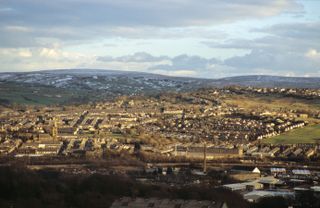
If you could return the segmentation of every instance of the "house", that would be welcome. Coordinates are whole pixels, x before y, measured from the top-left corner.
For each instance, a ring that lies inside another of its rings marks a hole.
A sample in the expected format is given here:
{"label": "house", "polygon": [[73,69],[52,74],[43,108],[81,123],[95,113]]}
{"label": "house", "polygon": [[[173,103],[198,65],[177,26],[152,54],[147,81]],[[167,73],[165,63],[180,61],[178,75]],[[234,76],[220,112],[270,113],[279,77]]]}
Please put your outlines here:
{"label": "house", "polygon": [[260,174],[261,173],[259,169],[256,167],[252,170],[252,173],[255,173]]}
{"label": "house", "polygon": [[[236,158],[241,157],[243,156],[243,152],[242,148],[234,148],[214,147],[210,147],[206,148],[206,157],[207,159],[226,158]],[[199,159],[203,159],[204,157],[204,147],[196,146],[192,146],[186,147],[182,146],[178,146],[175,148],[174,155],[177,156],[183,156],[189,158]]]}
{"label": "house", "polygon": [[223,188],[233,191],[237,191],[254,190],[263,189],[263,184],[256,182],[258,181],[253,181],[251,182],[237,183],[231,184],[227,184],[223,185]]}
{"label": "house", "polygon": [[299,176],[299,175],[303,176],[307,176],[311,175],[311,172],[309,170],[303,169],[304,170],[300,169],[295,169],[291,171],[293,172],[292,173],[295,175]]}
{"label": "house", "polygon": [[256,174],[260,174],[261,172],[259,168],[258,167],[242,166],[234,166],[231,168],[231,172],[240,173],[245,173],[249,174],[251,173]]}
{"label": "house", "polygon": [[259,183],[263,184],[265,188],[269,188],[272,189],[279,186],[281,186],[285,183],[283,181],[272,176],[266,176],[268,177],[263,177],[259,179],[258,180]]}
{"label": "house", "polygon": [[271,168],[270,170],[271,174],[275,175],[280,174],[285,174],[286,173],[286,169],[284,168]]}
{"label": "house", "polygon": [[315,154],[316,152],[314,148],[310,148],[305,154],[307,158],[308,157],[309,158]]}
{"label": "house", "polygon": [[308,114],[301,114],[297,115],[301,118],[305,118],[304,119],[308,118]]}
{"label": "house", "polygon": [[53,140],[52,136],[48,134],[44,133],[40,133],[38,136],[38,140],[41,141],[48,141]]}
{"label": "house", "polygon": [[229,171],[231,171],[230,176],[235,179],[237,180],[244,181],[252,180],[256,179],[260,177],[261,171],[257,167],[239,166],[235,166]]}
{"label": "house", "polygon": [[263,198],[266,197],[271,197],[280,196],[286,198],[294,198],[294,192],[284,191],[272,191],[258,190],[254,190],[254,191],[244,194],[243,198],[250,202],[257,202]]}
{"label": "house", "polygon": [[280,150],[280,148],[278,147],[277,147],[273,148],[273,149],[269,151],[269,155],[270,157],[274,157]]}
{"label": "house", "polygon": [[23,143],[19,149],[15,152],[15,157],[23,157],[27,156],[31,157],[50,156],[56,156],[59,152],[62,146],[62,142],[50,140],[46,140],[48,141],[30,141]]}

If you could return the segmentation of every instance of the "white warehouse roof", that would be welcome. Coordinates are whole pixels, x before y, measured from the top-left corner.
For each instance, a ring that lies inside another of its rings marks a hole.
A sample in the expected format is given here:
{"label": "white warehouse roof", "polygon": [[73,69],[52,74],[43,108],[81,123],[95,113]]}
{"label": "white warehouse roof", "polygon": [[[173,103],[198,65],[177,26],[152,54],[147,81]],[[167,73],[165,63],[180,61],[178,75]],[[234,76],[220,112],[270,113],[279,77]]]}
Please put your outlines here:
{"label": "white warehouse roof", "polygon": [[311,172],[308,170],[303,169],[305,170],[298,169],[295,169],[291,171],[293,172],[292,173],[296,175],[311,175]]}

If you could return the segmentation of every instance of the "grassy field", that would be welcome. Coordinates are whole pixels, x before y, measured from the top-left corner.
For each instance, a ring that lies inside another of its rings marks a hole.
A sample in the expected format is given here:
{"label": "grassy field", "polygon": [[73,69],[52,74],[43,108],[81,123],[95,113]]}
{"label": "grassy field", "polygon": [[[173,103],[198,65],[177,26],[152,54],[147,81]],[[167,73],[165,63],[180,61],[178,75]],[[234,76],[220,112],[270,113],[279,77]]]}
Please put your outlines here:
{"label": "grassy field", "polygon": [[[269,95],[233,95],[235,94],[224,97],[224,102],[230,105],[236,106],[248,110],[261,111],[265,110],[278,112],[291,110],[293,111],[300,112],[301,110],[315,113],[320,111],[320,99],[310,100],[294,98]],[[319,120],[310,117],[306,119],[302,119],[307,121],[311,124],[319,124]]]}
{"label": "grassy field", "polygon": [[273,110],[278,111],[282,109],[287,109],[296,110],[307,109],[320,110],[320,101],[318,100],[307,100],[294,98],[277,96],[269,95],[229,95],[223,100],[228,104],[235,105],[242,108],[249,109],[260,109]]}
{"label": "grassy field", "polygon": [[318,141],[320,141],[320,125],[311,125],[313,126],[309,126],[302,128],[296,129],[274,137],[264,140],[265,143],[280,144],[288,144],[307,143],[314,143]]}

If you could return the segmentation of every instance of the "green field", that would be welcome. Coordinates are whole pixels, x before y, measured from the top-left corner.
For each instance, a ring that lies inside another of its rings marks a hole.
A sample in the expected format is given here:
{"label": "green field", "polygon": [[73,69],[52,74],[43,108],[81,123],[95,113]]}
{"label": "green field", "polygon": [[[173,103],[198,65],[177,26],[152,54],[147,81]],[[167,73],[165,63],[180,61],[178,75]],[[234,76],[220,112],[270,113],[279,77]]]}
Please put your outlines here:
{"label": "green field", "polygon": [[264,141],[264,143],[281,144],[288,144],[307,143],[314,143],[318,141],[320,141],[320,125],[311,125],[313,126],[308,126],[303,128],[295,129],[277,136],[269,138]]}

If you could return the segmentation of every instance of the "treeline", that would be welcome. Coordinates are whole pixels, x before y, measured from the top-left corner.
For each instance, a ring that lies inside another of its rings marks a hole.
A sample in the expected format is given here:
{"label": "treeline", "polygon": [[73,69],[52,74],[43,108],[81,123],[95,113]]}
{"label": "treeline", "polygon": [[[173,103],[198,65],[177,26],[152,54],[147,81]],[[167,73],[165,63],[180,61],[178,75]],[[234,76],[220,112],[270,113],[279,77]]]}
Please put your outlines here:
{"label": "treeline", "polygon": [[226,190],[213,188],[208,186],[202,187],[197,186],[193,187],[177,188],[168,186],[150,185],[143,184],[136,182],[128,177],[115,175],[92,175],[88,176],[74,175],[66,175],[52,170],[32,171],[23,168],[13,167],[0,167],[0,207],[11,207],[15,208],[24,207],[30,207],[34,208],[41,207],[50,207],[54,208],[61,207],[87,207],[96,208],[109,207],[114,200],[124,196],[135,197],[149,197],[170,198],[226,201],[232,207],[248,207],[248,203],[243,200],[241,196]]}
{"label": "treeline", "polygon": [[168,186],[152,185],[148,185],[139,183],[126,176],[112,175],[68,175],[58,172],[50,170],[33,171],[18,167],[0,167],[0,207],[22,208],[47,208],[72,207],[83,208],[81,207],[100,208],[109,207],[114,200],[124,196],[133,197],[141,197],[148,198],[152,197],[178,199],[186,199],[223,201],[227,202],[229,208],[244,208],[255,207],[253,208],[268,207],[287,207],[292,203],[301,207],[319,207],[319,201],[311,194],[300,195],[296,198],[299,203],[286,200],[282,198],[267,198],[256,204],[250,204],[243,199],[239,194],[220,188],[215,188],[209,185],[203,186],[196,185],[180,188]]}

